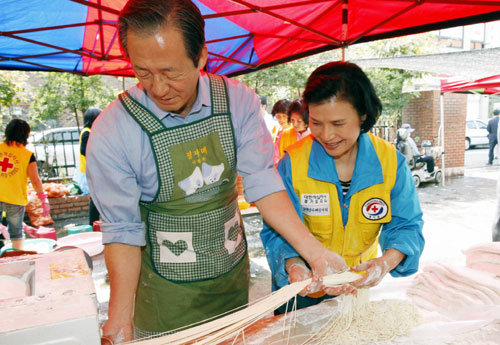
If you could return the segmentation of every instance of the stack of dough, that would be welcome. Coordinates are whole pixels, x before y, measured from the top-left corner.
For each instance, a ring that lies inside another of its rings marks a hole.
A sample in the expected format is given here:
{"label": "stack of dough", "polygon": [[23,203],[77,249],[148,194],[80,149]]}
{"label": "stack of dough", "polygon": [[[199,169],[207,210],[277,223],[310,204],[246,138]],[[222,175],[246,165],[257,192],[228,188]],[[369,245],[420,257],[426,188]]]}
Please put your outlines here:
{"label": "stack of dough", "polygon": [[423,272],[417,275],[414,280],[412,285],[407,290],[408,295],[410,296],[416,305],[423,309],[430,311],[448,312],[452,310],[473,305],[500,305],[500,279],[496,278],[493,274],[468,267],[464,267],[450,266],[437,263],[433,263],[424,267]]}
{"label": "stack of dough", "polygon": [[466,266],[473,269],[487,272],[491,273],[500,279],[500,242],[492,242],[490,243],[486,243],[473,246],[468,249],[463,251],[466,256]]}

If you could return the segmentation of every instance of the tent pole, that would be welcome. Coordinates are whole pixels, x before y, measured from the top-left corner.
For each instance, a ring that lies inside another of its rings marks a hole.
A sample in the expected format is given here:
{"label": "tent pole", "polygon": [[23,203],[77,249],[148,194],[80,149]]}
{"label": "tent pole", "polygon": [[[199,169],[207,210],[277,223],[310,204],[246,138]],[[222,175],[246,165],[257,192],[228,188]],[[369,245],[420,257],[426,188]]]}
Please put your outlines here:
{"label": "tent pole", "polygon": [[443,93],[440,93],[440,120],[439,135],[441,143],[439,144],[442,146],[443,152],[441,156],[442,160],[442,185],[445,186],[445,175],[446,177],[445,170],[445,149],[444,128],[444,100]]}

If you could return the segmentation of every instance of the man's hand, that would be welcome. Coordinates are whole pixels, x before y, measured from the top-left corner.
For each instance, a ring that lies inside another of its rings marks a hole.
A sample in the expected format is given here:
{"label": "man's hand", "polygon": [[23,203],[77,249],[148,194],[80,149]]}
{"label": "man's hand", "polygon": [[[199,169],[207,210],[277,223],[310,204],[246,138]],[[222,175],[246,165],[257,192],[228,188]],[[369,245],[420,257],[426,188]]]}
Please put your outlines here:
{"label": "man's hand", "polygon": [[131,322],[116,322],[113,320],[108,320],[102,328],[102,332],[101,345],[110,345],[122,343],[134,340],[133,339],[133,327]]}
{"label": "man's hand", "polygon": [[[301,258],[297,257],[286,259],[285,268],[289,276],[289,280],[291,284],[292,283],[306,280],[307,279],[312,278],[312,273]],[[304,296],[308,295],[309,290],[310,285],[305,288],[299,292],[299,295]]]}
{"label": "man's hand", "polygon": [[325,248],[324,247],[324,251],[310,262],[309,263],[312,269],[313,273],[314,280],[321,281],[323,276],[346,271],[349,269],[343,257],[332,251],[330,251]]}
{"label": "man's hand", "polygon": [[349,268],[346,263],[344,258],[332,251],[330,251],[325,248],[324,252],[310,263],[313,270],[313,285],[314,283],[321,286],[320,290],[329,295],[335,296],[348,293],[356,293],[356,289],[349,284],[333,288],[324,286],[322,282],[323,276],[337,273],[341,273],[348,270]]}
{"label": "man's hand", "polygon": [[[289,280],[291,283],[305,280],[313,277],[311,270],[307,267],[305,263],[302,259],[298,257],[294,257],[287,260],[285,266],[286,270],[289,275]],[[325,291],[322,290],[322,284],[314,281],[310,284],[299,293],[299,295],[314,298],[319,298],[325,296]]]}

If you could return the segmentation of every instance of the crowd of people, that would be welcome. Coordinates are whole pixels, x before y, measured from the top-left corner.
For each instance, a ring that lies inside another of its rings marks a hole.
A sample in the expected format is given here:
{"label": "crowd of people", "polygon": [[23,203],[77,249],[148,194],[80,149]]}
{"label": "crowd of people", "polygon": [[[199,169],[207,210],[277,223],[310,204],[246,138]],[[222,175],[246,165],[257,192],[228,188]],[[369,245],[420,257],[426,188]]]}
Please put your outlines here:
{"label": "crowd of people", "polygon": [[[90,222],[99,218],[110,285],[108,319],[102,329],[103,343],[115,344],[158,335],[220,315],[247,304],[250,278],[249,258],[242,220],[237,201],[236,177],[241,176],[246,200],[255,204],[264,221],[261,237],[272,274],[272,289],[277,290],[290,283],[314,278],[297,299],[296,308],[303,308],[337,296],[379,284],[387,274],[398,278],[416,273],[424,246],[422,212],[406,156],[392,144],[370,133],[382,111],[382,105],[369,78],[355,63],[331,62],[318,67],[307,79],[302,97],[294,100],[280,99],[271,108],[267,99],[236,80],[203,72],[208,56],[204,32],[204,20],[195,4],[190,1],[170,0],[129,0],[119,14],[118,30],[121,47],[132,64],[138,84],[124,92],[104,110],[92,108],[85,113],[85,126],[80,138],[80,161],[75,180],[91,197]],[[0,190],[12,190],[0,195],[0,205],[7,213],[10,234],[17,248],[22,248],[20,223],[26,202],[25,189],[29,177],[47,213],[49,209],[36,169],[36,158],[25,147],[30,128],[18,121],[7,127],[5,142],[0,145]],[[348,270],[363,273],[359,280],[335,288],[323,286],[322,276]],[[421,154],[410,136],[412,129],[408,124],[401,133],[412,147],[412,157],[426,163],[430,174],[434,169],[434,160]],[[290,310],[295,303],[288,303],[276,309],[276,315]],[[14,161],[17,171],[8,170]]]}

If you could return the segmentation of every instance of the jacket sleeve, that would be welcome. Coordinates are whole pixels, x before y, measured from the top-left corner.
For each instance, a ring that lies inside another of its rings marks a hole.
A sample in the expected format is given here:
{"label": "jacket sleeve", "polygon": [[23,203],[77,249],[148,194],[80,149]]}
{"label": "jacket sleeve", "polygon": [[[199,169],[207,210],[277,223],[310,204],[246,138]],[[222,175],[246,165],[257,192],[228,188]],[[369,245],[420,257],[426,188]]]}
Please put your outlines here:
{"label": "jacket sleeve", "polygon": [[[260,236],[263,243],[267,258],[272,274],[272,287],[274,291],[288,284],[289,285],[288,274],[285,270],[285,260],[292,257],[298,257],[299,255],[295,249],[277,232],[266,223],[264,222]],[[294,207],[302,221],[303,221],[302,213],[300,209],[300,204],[296,195],[293,189],[290,170],[290,160],[288,155],[286,152],[285,155],[281,160],[277,168],[280,175],[283,180],[288,195],[293,203]]]}
{"label": "jacket sleeve", "polygon": [[395,269],[391,271],[391,275],[395,277],[410,275],[418,271],[419,261],[425,243],[422,232],[423,223],[422,212],[416,189],[411,174],[403,156],[397,151],[397,172],[396,181],[391,193],[391,202],[392,220],[388,223],[383,225],[379,240],[380,245],[384,253],[390,248],[396,249],[407,256]]}

